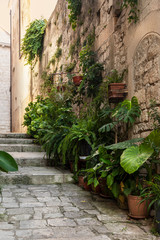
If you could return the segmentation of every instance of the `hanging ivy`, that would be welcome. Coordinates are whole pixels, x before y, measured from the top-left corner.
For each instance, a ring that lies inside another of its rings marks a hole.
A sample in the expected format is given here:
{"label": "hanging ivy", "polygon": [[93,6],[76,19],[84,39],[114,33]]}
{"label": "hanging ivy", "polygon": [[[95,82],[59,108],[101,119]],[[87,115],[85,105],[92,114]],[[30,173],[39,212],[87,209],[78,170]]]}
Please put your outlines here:
{"label": "hanging ivy", "polygon": [[138,0],[123,0],[122,7],[122,8],[126,8],[130,7],[129,15],[128,18],[129,22],[133,22],[132,21],[135,23],[137,22],[139,18],[138,17],[138,11],[139,13],[138,6]]}
{"label": "hanging ivy", "polygon": [[43,19],[37,20],[39,19],[36,19],[29,24],[26,30],[26,32],[24,37],[22,40],[22,45],[21,49],[24,56],[27,62],[27,64],[34,66],[38,59],[39,58],[41,57],[43,48],[43,44],[44,34],[47,22]]}
{"label": "hanging ivy", "polygon": [[66,0],[68,3],[68,9],[70,10],[69,19],[70,22],[72,26],[73,31],[74,30],[76,29],[78,16],[81,14],[81,8],[82,4],[81,0]]}

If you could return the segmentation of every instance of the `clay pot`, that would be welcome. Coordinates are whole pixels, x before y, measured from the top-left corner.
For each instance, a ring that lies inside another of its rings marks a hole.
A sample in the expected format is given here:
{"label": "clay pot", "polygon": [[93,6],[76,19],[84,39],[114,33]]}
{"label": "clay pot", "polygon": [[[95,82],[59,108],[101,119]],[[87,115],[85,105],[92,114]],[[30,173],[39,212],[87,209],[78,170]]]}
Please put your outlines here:
{"label": "clay pot", "polygon": [[74,76],[73,79],[74,84],[77,86],[79,86],[83,78],[82,76]]}
{"label": "clay pot", "polygon": [[100,185],[97,185],[95,188],[93,183],[92,185],[91,183],[91,188],[93,193],[96,194],[100,194],[101,192]]}
{"label": "clay pot", "polygon": [[110,83],[108,87],[109,93],[108,91],[109,95],[109,101],[112,102],[117,102],[122,101],[126,93],[127,93],[126,88],[126,84],[124,83],[111,83],[111,85]]}
{"label": "clay pot", "polygon": [[106,183],[106,179],[104,178],[100,178],[99,181],[99,186],[101,191],[100,195],[103,197],[107,198],[111,198],[112,196],[111,192],[108,188],[107,184]]}
{"label": "clay pot", "polygon": [[69,163],[70,167],[71,174],[72,173],[74,172],[74,166],[73,162],[70,161]]}
{"label": "clay pot", "polygon": [[156,228],[158,233],[160,234],[160,207],[158,203],[158,200],[155,205],[156,215],[155,213],[156,224]]}
{"label": "clay pot", "polygon": [[86,160],[87,156],[79,156],[79,160],[78,165],[79,165],[79,169],[85,169],[86,167]]}
{"label": "clay pot", "polygon": [[129,216],[133,218],[147,218],[148,216],[148,209],[149,201],[143,201],[142,203],[140,202],[144,199],[142,197],[138,196],[128,195],[128,204],[129,212]]}
{"label": "clay pot", "polygon": [[84,176],[79,176],[78,179],[79,184],[78,185],[84,189],[88,191],[92,190],[91,189],[91,186],[89,185],[87,185],[87,180],[85,183],[84,178]]}

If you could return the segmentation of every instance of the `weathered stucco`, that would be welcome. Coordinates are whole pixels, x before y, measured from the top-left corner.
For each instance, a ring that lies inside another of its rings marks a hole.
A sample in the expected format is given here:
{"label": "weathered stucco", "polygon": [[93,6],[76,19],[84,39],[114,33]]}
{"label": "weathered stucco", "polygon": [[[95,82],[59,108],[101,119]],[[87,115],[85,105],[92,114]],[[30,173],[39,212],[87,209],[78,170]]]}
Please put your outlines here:
{"label": "weathered stucco", "polygon": [[[120,73],[125,69],[129,70],[125,80],[128,87],[128,98],[131,98],[135,94],[138,98],[142,108],[142,116],[140,120],[136,125],[134,129],[134,136],[145,136],[151,128],[149,121],[147,112],[149,107],[149,100],[156,96],[157,101],[159,101],[159,55],[160,43],[159,39],[160,31],[159,25],[160,19],[160,2],[157,0],[151,0],[139,1],[139,6],[140,11],[139,16],[139,20],[136,24],[128,22],[128,10],[123,10],[122,13],[116,0],[82,0],[82,11],[77,29],[73,31],[70,25],[68,17],[69,11],[67,7],[67,2],[63,0],[58,0],[57,5],[49,20],[45,35],[44,44],[44,49],[41,62],[38,63],[32,73],[30,83],[30,91],[28,90],[26,94],[26,102],[30,99],[34,99],[40,91],[40,87],[42,83],[42,79],[41,78],[42,72],[47,70],[49,73],[65,71],[65,66],[75,60],[77,63],[74,71],[79,72],[79,62],[78,53],[87,37],[95,29],[96,38],[95,39],[94,48],[97,54],[98,61],[104,64],[104,78],[111,69],[116,68]],[[62,50],[62,56],[56,61],[55,65],[50,64],[50,68],[48,70],[47,67],[49,62],[55,53],[57,48],[57,40],[62,34],[62,42],[60,46]],[[22,102],[19,101],[15,109],[13,109],[13,115],[16,120],[17,118],[16,109],[22,109]],[[20,121],[14,129],[21,132],[22,114],[25,110],[21,110],[21,116]],[[69,56],[69,51],[72,45],[76,46],[73,56]],[[18,75],[22,82],[24,81],[23,74]],[[16,80],[16,85],[12,88],[16,89],[19,80]],[[13,53],[13,60],[14,58],[16,53]],[[64,75],[63,78],[65,82],[65,75]],[[23,71],[23,65],[21,70]]]}
{"label": "weathered stucco", "polygon": [[0,28],[0,82],[1,86],[0,91],[0,132],[9,132],[10,130],[10,36],[7,32]]}

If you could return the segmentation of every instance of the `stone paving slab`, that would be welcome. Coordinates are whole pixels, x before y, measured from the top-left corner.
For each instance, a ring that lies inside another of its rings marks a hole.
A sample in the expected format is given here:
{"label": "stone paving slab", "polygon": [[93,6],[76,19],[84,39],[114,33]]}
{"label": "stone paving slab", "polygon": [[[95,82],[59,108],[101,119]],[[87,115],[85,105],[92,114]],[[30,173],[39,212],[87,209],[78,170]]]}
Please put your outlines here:
{"label": "stone paving slab", "polygon": [[73,182],[73,177],[72,179],[73,174],[68,171],[60,170],[57,169],[52,167],[39,167],[28,166],[24,167],[19,167],[19,170],[16,172],[10,172],[8,173],[0,172],[0,180],[1,184],[33,184],[38,185],[45,184],[64,183]]}
{"label": "stone paving slab", "polygon": [[24,166],[22,167],[29,166],[49,166],[49,161],[46,157],[46,153],[44,152],[9,152],[10,155],[11,153],[11,155],[16,161],[19,167],[20,166]]}
{"label": "stone paving slab", "polygon": [[0,240],[160,240],[160,238],[156,237],[150,233],[150,231],[152,224],[152,219],[135,221],[131,219],[127,216],[127,212],[119,209],[114,201],[109,199],[105,199],[85,191],[80,188],[77,185],[69,183],[67,184],[44,185],[13,185],[3,186],[0,201]]}
{"label": "stone paving slab", "polygon": [[34,144],[35,142],[35,140],[34,139],[24,138],[0,138],[0,144]]}
{"label": "stone paving slab", "polygon": [[30,138],[27,134],[23,133],[13,133],[9,132],[7,133],[0,133],[0,138]]}
{"label": "stone paving slab", "polygon": [[34,144],[20,144],[13,143],[11,144],[0,144],[0,149],[1,151],[14,152],[42,152],[43,150],[41,146]]}

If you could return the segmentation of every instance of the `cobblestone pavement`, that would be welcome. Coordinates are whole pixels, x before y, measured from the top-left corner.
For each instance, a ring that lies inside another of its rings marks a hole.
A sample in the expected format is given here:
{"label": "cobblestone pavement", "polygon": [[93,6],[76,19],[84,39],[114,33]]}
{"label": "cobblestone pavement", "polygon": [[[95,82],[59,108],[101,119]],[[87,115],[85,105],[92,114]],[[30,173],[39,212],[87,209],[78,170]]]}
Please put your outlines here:
{"label": "cobblestone pavement", "polygon": [[155,240],[160,239],[150,234],[151,224],[151,220],[144,220],[138,221],[132,220],[127,217],[127,212],[119,209],[116,205],[113,200],[105,199],[97,196],[85,191],[73,184],[56,184],[54,185],[42,185],[38,186],[32,185],[13,185],[3,187],[2,191],[0,213],[0,240],[30,240],[34,239],[39,240]]}

